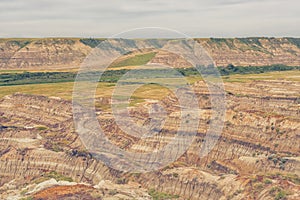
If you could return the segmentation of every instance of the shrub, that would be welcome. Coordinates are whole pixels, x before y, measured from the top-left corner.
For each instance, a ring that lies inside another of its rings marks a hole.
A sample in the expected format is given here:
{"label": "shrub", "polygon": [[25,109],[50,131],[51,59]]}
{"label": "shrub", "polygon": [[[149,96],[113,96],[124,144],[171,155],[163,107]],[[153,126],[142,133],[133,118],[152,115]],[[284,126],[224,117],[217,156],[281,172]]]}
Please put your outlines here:
{"label": "shrub", "polygon": [[277,164],[278,160],[277,158],[273,158],[272,160],[275,165]]}
{"label": "shrub", "polygon": [[279,200],[286,199],[287,193],[285,191],[281,190],[282,191],[279,191],[275,197],[275,200]]}
{"label": "shrub", "polygon": [[266,184],[271,184],[273,182],[269,179],[265,179],[264,182]]}
{"label": "shrub", "polygon": [[109,191],[109,195],[113,196],[119,193],[118,192],[118,191],[114,189]]}
{"label": "shrub", "polygon": [[31,197],[28,197],[24,198],[19,199],[21,200],[33,200],[35,198]]}
{"label": "shrub", "polygon": [[178,195],[174,195],[161,192],[154,190],[156,189],[151,189],[148,191],[149,195],[154,199],[152,200],[160,200],[175,199],[180,197]]}
{"label": "shrub", "polygon": [[46,177],[51,178],[53,178],[57,181],[66,181],[73,182],[73,179],[69,177],[63,176],[65,175],[59,174],[59,173],[55,171],[52,171],[46,175]]}
{"label": "shrub", "polygon": [[103,39],[85,38],[87,39],[80,39],[80,42],[86,45],[92,47],[90,48],[94,48],[98,46],[103,40]]}
{"label": "shrub", "polygon": [[280,129],[278,128],[276,128],[276,133],[279,134],[280,134]]}
{"label": "shrub", "polygon": [[116,181],[117,184],[127,184],[128,182],[129,181],[125,178],[118,178]]}
{"label": "shrub", "polygon": [[274,71],[280,71],[295,70],[300,69],[300,66],[291,66],[279,65],[259,66],[235,66],[231,64],[226,67],[218,67],[219,71],[220,71],[221,75],[240,74],[256,74]]}
{"label": "shrub", "polygon": [[43,131],[41,130],[46,130],[48,128],[44,126],[38,126],[36,127],[37,129]]}

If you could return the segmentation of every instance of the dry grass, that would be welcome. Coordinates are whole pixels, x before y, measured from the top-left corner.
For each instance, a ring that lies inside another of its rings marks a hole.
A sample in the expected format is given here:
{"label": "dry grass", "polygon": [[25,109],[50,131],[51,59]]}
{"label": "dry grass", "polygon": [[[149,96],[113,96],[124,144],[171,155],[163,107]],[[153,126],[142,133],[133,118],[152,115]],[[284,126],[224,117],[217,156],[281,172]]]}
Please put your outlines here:
{"label": "dry grass", "polygon": [[[49,96],[56,96],[68,100],[72,100],[73,82],[66,82],[62,83],[36,84],[25,85],[9,86],[0,86],[0,98],[6,95],[10,95],[18,92],[28,94],[40,95]],[[223,77],[223,82],[246,82],[256,80],[281,80],[296,81],[300,81],[300,71],[286,71],[282,72],[273,72],[257,74],[234,75]],[[161,99],[169,93],[170,91],[166,88],[156,84],[147,84],[137,89],[132,96],[132,100],[133,104],[137,103],[142,102],[146,99]],[[115,84],[110,83],[106,83],[100,82],[96,91],[96,97],[110,97],[114,89]],[[197,81],[202,80],[200,76],[193,76],[187,77],[187,81],[191,84]],[[159,81],[167,83],[171,85],[176,84],[178,80],[174,79],[164,79]],[[152,82],[154,83],[157,81],[153,80]]]}
{"label": "dry grass", "polygon": [[[71,82],[67,82],[63,83],[59,83],[39,84],[22,85],[10,86],[1,86],[0,89],[0,99],[4,96],[13,94],[17,92],[28,94],[40,95],[49,96],[54,96],[62,98],[67,100],[71,100],[72,98],[73,84],[75,83]],[[102,97],[109,96],[111,93],[113,88],[111,83],[99,83],[97,91],[97,96],[104,96]]]}
{"label": "dry grass", "polygon": [[[13,94],[18,92],[21,93],[38,95],[49,96],[54,96],[59,97],[63,99],[70,100],[72,99],[73,86],[74,82],[67,82],[63,83],[37,84],[24,85],[10,86],[4,86],[0,87],[0,98],[4,97],[4,96]],[[153,99],[160,99],[169,93],[168,89],[162,87],[158,85],[152,84],[148,84],[137,89],[133,94],[132,99],[138,102],[138,99],[142,99],[146,98]],[[115,84],[109,83],[99,83],[96,92],[96,97],[111,97],[114,89]]]}
{"label": "dry grass", "polygon": [[226,82],[246,82],[256,80],[277,80],[296,81],[300,81],[300,71],[298,70],[295,70],[291,71],[286,71],[274,72],[270,72],[258,74],[237,74],[223,77],[223,81]]}

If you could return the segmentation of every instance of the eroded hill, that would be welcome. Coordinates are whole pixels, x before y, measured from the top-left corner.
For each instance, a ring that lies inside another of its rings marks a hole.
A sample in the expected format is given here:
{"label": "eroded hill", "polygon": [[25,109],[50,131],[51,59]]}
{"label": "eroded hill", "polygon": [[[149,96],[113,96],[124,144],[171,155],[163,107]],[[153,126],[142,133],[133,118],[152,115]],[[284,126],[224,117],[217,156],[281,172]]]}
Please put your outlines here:
{"label": "eroded hill", "polygon": [[[199,157],[199,153],[204,144],[208,126],[211,124],[212,108],[209,92],[204,81],[193,75],[187,76],[199,100],[199,106],[201,114],[197,134],[188,150],[174,162],[160,170],[144,173],[124,173],[108,167],[85,148],[74,128],[72,108],[72,96],[73,82],[66,81],[72,81],[81,62],[101,40],[87,39],[2,39],[0,43],[1,70],[14,69],[44,71],[68,71],[66,72],[39,72],[25,73],[3,72],[1,81],[8,84],[0,88],[1,95],[0,104],[0,199],[141,199],[175,199],[184,200],[213,199],[255,200],[274,199],[286,199],[295,200],[300,198],[300,93],[299,70],[258,74],[238,75],[226,74],[223,78],[226,94],[226,116],[223,131],[215,147],[204,157]],[[164,147],[173,139],[180,122],[180,107],[176,98],[166,90],[152,84],[138,90],[134,94],[129,109],[132,119],[137,123],[144,126],[149,125],[149,108],[164,108],[168,117],[162,129],[150,137],[142,138],[129,134],[118,126],[110,107],[111,101],[110,97],[116,82],[125,71],[147,63],[159,63],[184,68],[191,65],[181,58],[168,52],[147,50],[126,55],[112,64],[111,69],[96,91],[96,108],[97,118],[108,139],[120,148],[129,152],[144,153],[156,151]],[[220,67],[229,64],[244,66],[253,65],[261,66],[276,64],[299,66],[299,40],[290,38],[250,38],[246,39],[198,39]],[[186,74],[191,73],[189,69],[182,69]]]}
{"label": "eroded hill", "polygon": [[[99,39],[83,39],[61,38],[49,38],[45,39],[0,39],[0,69],[43,70],[48,70],[77,69],[84,59],[94,47],[102,41]],[[214,39],[195,39],[202,44],[205,49],[211,56],[218,66],[226,66],[229,64],[240,66],[257,66],[279,64],[294,66],[300,66],[300,42],[299,38],[246,38],[224,39]],[[186,67],[187,63],[172,56],[168,55],[169,62],[176,63],[176,67]],[[156,55],[154,62],[165,57],[163,52]]]}
{"label": "eroded hill", "polygon": [[[277,199],[284,198],[297,200],[300,196],[299,175],[300,169],[299,151],[300,125],[299,82],[276,80],[265,81],[229,82],[225,83],[227,104],[226,120],[224,130],[213,151],[203,158],[198,156],[209,123],[210,111],[210,102],[208,92],[203,81],[197,82],[194,88],[200,100],[199,104],[202,112],[199,129],[197,135],[188,151],[174,163],[158,171],[141,174],[125,174],[109,168],[96,159],[86,151],[74,130],[73,125],[71,102],[58,98],[19,94],[4,97],[0,102],[1,145],[0,154],[1,198],[14,197],[31,197],[35,199],[43,198],[58,199],[72,197],[95,199],[161,199],[166,196],[170,199]],[[176,100],[170,95],[161,101],[171,120],[167,121],[162,131],[152,140],[145,141],[127,134],[118,128],[110,111],[98,110],[98,118],[108,138],[115,144],[128,151],[145,152],[150,152],[166,144],[173,136],[173,132],[178,119]],[[155,103],[147,101],[131,108],[132,117],[136,119],[139,124],[148,123],[146,108]]]}

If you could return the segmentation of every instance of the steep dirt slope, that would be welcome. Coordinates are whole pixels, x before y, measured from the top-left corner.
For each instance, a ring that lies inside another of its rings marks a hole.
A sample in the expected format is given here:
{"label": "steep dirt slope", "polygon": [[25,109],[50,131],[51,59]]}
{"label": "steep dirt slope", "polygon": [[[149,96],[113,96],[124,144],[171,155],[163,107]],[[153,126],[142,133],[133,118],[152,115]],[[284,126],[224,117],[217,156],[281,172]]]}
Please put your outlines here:
{"label": "steep dirt slope", "polygon": [[58,38],[56,39],[14,39],[16,40],[4,39],[0,40],[0,69],[55,69],[74,68],[78,67],[83,60],[88,54],[91,50],[91,47],[88,46],[81,43],[79,39],[68,39]]}
{"label": "steep dirt slope", "polygon": [[281,64],[295,66],[300,66],[300,48],[300,39],[278,38],[241,38],[239,39],[220,39],[198,40],[203,46],[211,55],[214,60],[218,66],[226,66],[229,64],[233,64],[239,66],[260,66],[276,64]]}
{"label": "steep dirt slope", "polygon": [[[64,69],[77,68],[95,45],[92,45],[79,39],[61,38],[51,38],[47,39],[0,39],[0,69],[21,69],[25,70],[29,69],[34,70]],[[296,66],[300,66],[300,39],[296,38],[238,38],[234,39],[197,39],[209,53],[218,66],[226,66],[230,64],[245,66],[251,65],[256,66],[278,64]],[[173,64],[176,67],[187,67],[189,64],[173,56],[161,52],[157,54],[153,62],[169,59],[163,63]]]}

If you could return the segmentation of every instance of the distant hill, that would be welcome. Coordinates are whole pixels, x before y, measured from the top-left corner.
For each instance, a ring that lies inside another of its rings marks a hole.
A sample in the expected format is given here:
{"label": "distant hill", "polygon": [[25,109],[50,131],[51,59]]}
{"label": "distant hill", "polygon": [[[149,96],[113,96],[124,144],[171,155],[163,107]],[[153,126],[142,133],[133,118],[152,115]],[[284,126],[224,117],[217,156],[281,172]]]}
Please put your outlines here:
{"label": "distant hill", "polygon": [[[43,69],[61,69],[78,68],[80,64],[93,48],[94,48],[104,39],[91,39],[69,38],[47,38],[43,39],[0,39],[0,70],[13,69],[34,69],[38,70]],[[277,64],[292,66],[300,66],[300,38],[236,38],[232,39],[218,38],[211,38],[209,39],[196,39],[210,54],[218,66],[226,66],[229,64],[240,66],[261,66]],[[162,55],[158,53],[153,59],[164,59],[169,56],[165,54]],[[180,61],[179,67],[185,66],[184,62]]]}

